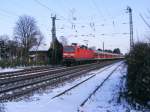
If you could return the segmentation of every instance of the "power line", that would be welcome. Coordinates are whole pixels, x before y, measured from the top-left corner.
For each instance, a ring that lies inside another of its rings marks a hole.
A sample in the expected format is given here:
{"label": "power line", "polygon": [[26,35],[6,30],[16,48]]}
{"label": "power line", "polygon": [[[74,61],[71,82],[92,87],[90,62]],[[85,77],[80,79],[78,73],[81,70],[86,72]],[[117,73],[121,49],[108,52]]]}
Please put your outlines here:
{"label": "power line", "polygon": [[0,16],[3,17],[8,17],[6,18],[11,17],[13,16],[8,14],[7,14],[3,12],[0,12]]}
{"label": "power line", "polygon": [[147,10],[150,15],[150,10],[148,8]]}
{"label": "power line", "polygon": [[16,13],[12,12],[2,9],[0,9],[0,11],[6,14],[13,16],[18,17],[18,15]]}
{"label": "power line", "polygon": [[42,3],[37,0],[34,0],[35,2],[44,8],[50,11],[51,13],[53,12],[55,11],[53,11],[48,7]]}
{"label": "power line", "polygon": [[145,19],[142,15],[143,14],[139,14],[144,23],[150,28],[150,25]]}
{"label": "power line", "polygon": [[95,1],[93,0],[91,0],[96,9],[99,14],[100,18],[102,16],[104,20],[105,20],[104,16],[101,11],[98,7]]}
{"label": "power line", "polygon": [[[2,17],[1,20],[3,19],[5,21],[7,20],[5,19],[12,19],[12,17],[19,17],[16,13],[12,12],[2,9],[0,9],[0,16]],[[3,17],[4,17],[5,18],[3,18]],[[1,22],[2,22],[3,21],[1,21]]]}
{"label": "power line", "polygon": [[[52,13],[56,13],[55,12],[44,4],[42,3],[38,0],[34,0],[34,1],[47,10],[48,10]],[[97,10],[100,15],[104,18],[102,13],[101,12],[101,11],[98,7],[94,0],[92,0],[93,4]],[[106,24],[100,24],[98,25],[93,25],[96,26],[105,26]],[[63,20],[67,21],[66,20],[63,16],[61,16],[63,19]],[[89,26],[89,23],[83,26],[86,26],[84,27]],[[81,25],[81,23],[74,22],[76,23],[74,24],[78,24]],[[68,20],[70,24],[71,23],[72,24],[71,20],[70,22],[68,19],[67,22]],[[123,35],[125,35],[124,33]],[[109,24],[107,24],[107,25],[108,25]],[[63,29],[64,29],[64,28],[63,27]]]}
{"label": "power line", "polygon": [[49,8],[49,7],[42,3],[38,0],[34,0],[35,2],[44,8],[48,10],[51,14],[54,13],[56,13],[53,15],[57,14],[55,15],[59,16],[65,20],[68,20],[66,18],[61,15],[57,13],[53,10]]}

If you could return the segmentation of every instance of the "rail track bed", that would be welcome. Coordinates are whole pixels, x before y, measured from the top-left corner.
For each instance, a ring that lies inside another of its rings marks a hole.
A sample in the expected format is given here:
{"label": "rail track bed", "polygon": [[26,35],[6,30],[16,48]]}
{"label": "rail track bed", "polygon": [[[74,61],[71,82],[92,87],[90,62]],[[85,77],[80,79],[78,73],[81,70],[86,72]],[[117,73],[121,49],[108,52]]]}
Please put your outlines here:
{"label": "rail track bed", "polygon": [[105,66],[113,63],[117,61],[107,61],[109,62],[97,63],[89,64],[77,66],[70,67],[66,67],[48,68],[38,69],[23,71],[14,72],[12,73],[0,74],[0,100],[5,100],[12,99],[16,97],[20,96],[33,91],[34,90],[50,85],[57,83],[59,83],[68,79],[82,75],[93,70],[98,69]]}

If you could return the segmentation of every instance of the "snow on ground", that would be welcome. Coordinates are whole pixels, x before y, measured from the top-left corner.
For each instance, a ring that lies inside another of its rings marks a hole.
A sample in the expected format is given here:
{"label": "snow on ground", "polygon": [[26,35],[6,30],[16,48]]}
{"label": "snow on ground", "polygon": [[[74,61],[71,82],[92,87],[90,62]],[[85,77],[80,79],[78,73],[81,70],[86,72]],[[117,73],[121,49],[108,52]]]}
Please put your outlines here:
{"label": "snow on ground", "polygon": [[[0,66],[0,73],[9,72],[18,71],[26,69],[30,69],[38,67],[43,67],[41,66],[45,67],[45,65],[37,66],[39,65],[35,66],[37,65],[33,66],[19,66],[12,68],[1,68]],[[51,67],[51,65],[48,66]],[[58,67],[59,67],[59,66],[58,65]]]}
{"label": "snow on ground", "polygon": [[[96,76],[86,82],[66,93],[66,94],[56,98],[52,99],[51,98],[56,95],[70,87],[71,87],[76,84],[89,77],[91,76],[89,75],[81,78],[74,81],[58,87],[54,89],[49,90],[49,92],[41,94],[35,94],[30,98],[33,100],[26,100],[26,99],[18,101],[14,101],[3,103],[0,104],[0,110],[3,112],[77,112],[78,110],[79,109],[84,111],[85,112],[122,112],[126,111],[126,110],[125,106],[120,104],[120,105],[116,103],[117,98],[118,86],[120,79],[122,75],[123,65],[120,66],[113,74],[106,83],[104,83],[103,87],[99,90],[96,93],[82,108],[79,107],[80,105],[96,87],[103,81],[114,68],[120,64],[120,62],[113,65],[113,66],[106,70],[101,73],[100,73],[104,68],[94,71],[93,71],[88,74],[97,74]],[[127,70],[125,69],[124,69],[125,72]]]}
{"label": "snow on ground", "polygon": [[[117,103],[117,102],[119,96],[118,95],[119,90],[120,80],[123,74],[126,73],[126,68],[123,69],[122,67],[123,66],[119,67],[117,71],[112,75],[104,85],[105,86],[101,86],[103,87],[99,89],[96,93],[87,103],[82,109],[83,110],[85,111],[83,112],[126,112],[128,108],[126,108],[124,104],[121,104]],[[134,111],[133,109],[132,112]]]}
{"label": "snow on ground", "polygon": [[24,69],[21,68],[3,68],[5,69],[0,68],[0,73],[8,72],[19,71]]}

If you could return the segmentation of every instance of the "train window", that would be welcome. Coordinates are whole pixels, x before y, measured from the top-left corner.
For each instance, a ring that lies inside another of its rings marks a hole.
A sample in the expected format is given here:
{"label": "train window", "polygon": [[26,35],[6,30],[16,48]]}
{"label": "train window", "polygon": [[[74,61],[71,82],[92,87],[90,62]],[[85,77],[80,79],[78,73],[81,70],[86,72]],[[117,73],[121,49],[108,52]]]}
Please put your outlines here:
{"label": "train window", "polygon": [[74,52],[75,50],[75,48],[70,46],[66,46],[65,48],[64,46],[64,52]]}

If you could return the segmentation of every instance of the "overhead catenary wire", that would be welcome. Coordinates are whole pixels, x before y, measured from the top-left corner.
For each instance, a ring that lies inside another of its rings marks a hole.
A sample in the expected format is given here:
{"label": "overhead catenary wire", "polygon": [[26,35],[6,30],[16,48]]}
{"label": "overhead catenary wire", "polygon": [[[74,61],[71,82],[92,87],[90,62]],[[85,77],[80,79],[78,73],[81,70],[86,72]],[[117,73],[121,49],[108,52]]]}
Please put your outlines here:
{"label": "overhead catenary wire", "polygon": [[7,17],[5,18],[11,17],[13,16],[0,11],[0,17],[5,17],[3,18]]}
{"label": "overhead catenary wire", "polygon": [[18,17],[19,15],[13,12],[8,11],[0,8],[0,12],[2,12],[10,16],[13,16]]}
{"label": "overhead catenary wire", "polygon": [[[58,15],[55,11],[49,8],[49,7],[38,0],[33,0],[42,7],[48,10],[51,14]],[[63,18],[65,18],[63,16],[59,15],[60,16]]]}
{"label": "overhead catenary wire", "polygon": [[53,11],[54,13],[54,11],[39,1],[37,0],[33,0],[38,4],[52,13]]}
{"label": "overhead catenary wire", "polygon": [[143,21],[147,26],[148,27],[150,28],[150,25],[143,16],[142,14],[139,14],[141,18]]}
{"label": "overhead catenary wire", "polygon": [[[46,5],[40,1],[38,0],[34,0],[35,2],[44,8],[49,11],[49,12],[54,14],[54,13],[61,17],[61,19],[59,20],[66,21],[67,20],[70,24],[71,22],[71,26],[72,24],[73,23],[64,17],[58,14],[53,10]],[[85,28],[87,28],[85,29],[90,28],[90,22],[85,24],[85,23],[82,25],[81,24],[81,22],[76,21],[73,25],[74,25],[72,30],[75,30],[75,32],[79,32],[77,30],[77,28],[82,28],[83,29],[83,27],[82,26],[84,26],[84,28]],[[100,16],[101,15],[104,19],[104,17],[101,11],[98,7],[94,0],[92,0],[92,2],[96,9]],[[102,27],[106,26],[106,24],[105,23],[99,24],[97,24],[94,22],[93,21],[94,25],[92,28],[94,32],[97,28],[97,27],[102,26]],[[70,27],[64,27],[66,28],[62,28],[59,30],[63,30],[67,28],[68,29],[69,28],[70,30]],[[107,23],[107,26],[112,25],[114,24],[109,24]],[[115,23],[114,23],[115,25],[117,24]]]}
{"label": "overhead catenary wire", "polygon": [[150,15],[150,10],[148,8],[147,10]]}
{"label": "overhead catenary wire", "polygon": [[55,11],[49,8],[49,7],[38,0],[33,0],[42,7],[46,9],[53,15],[53,14],[61,17],[62,18],[58,20],[64,19],[66,21],[71,22],[63,16],[59,14]]}
{"label": "overhead catenary wire", "polygon": [[15,18],[18,17],[19,17],[19,15],[13,12],[3,9],[0,8],[0,13],[1,21],[0,22],[4,23],[4,21],[6,21],[10,20],[15,17]]}
{"label": "overhead catenary wire", "polygon": [[92,3],[99,14],[99,15],[101,18],[102,16],[105,21],[105,18],[101,11],[94,0],[91,0]]}

